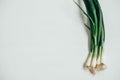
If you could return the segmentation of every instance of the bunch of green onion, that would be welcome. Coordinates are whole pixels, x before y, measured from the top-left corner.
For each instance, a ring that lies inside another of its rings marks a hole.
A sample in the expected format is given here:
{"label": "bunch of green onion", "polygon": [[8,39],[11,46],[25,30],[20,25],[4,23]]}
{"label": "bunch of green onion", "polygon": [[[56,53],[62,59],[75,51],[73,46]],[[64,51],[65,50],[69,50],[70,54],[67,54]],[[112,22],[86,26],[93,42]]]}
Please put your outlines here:
{"label": "bunch of green onion", "polygon": [[105,69],[105,64],[103,62],[103,50],[105,39],[105,31],[104,27],[103,14],[98,0],[83,0],[85,5],[86,9],[87,12],[84,11],[79,4],[74,1],[76,4],[80,9],[87,17],[90,24],[88,27],[88,28],[90,32],[91,39],[90,40],[90,48],[88,57],[85,64],[85,68],[86,68],[93,74],[95,74],[96,71],[100,71]]}

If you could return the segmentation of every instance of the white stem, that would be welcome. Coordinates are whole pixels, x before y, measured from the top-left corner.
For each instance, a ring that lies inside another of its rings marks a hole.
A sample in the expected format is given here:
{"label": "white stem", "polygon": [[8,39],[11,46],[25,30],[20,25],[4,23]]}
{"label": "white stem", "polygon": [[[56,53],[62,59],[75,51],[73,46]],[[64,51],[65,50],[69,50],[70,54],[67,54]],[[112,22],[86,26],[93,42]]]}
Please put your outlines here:
{"label": "white stem", "polygon": [[91,65],[94,67],[96,66],[97,60],[97,51],[98,51],[96,46],[95,51],[93,58]]}
{"label": "white stem", "polygon": [[100,57],[98,57],[97,62],[97,64],[100,64]]}
{"label": "white stem", "polygon": [[103,63],[103,52],[102,50],[100,57],[100,63]]}
{"label": "white stem", "polygon": [[90,53],[86,62],[86,66],[90,66],[92,58],[92,53]]}
{"label": "white stem", "polygon": [[91,66],[95,67],[96,65],[96,57],[94,57],[92,61]]}
{"label": "white stem", "polygon": [[99,55],[97,59],[97,64],[100,64],[100,60],[101,52],[101,46],[99,49],[99,52],[100,50]]}

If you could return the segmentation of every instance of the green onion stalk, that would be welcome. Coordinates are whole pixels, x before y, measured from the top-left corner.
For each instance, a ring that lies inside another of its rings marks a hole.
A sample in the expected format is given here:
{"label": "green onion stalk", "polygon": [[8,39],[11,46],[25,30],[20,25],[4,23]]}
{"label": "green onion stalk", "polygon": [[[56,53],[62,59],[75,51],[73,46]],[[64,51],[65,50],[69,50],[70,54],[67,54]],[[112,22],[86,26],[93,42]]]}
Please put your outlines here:
{"label": "green onion stalk", "polygon": [[75,3],[80,9],[87,17],[90,24],[86,27],[89,29],[91,38],[90,39],[90,48],[88,57],[85,63],[85,66],[84,67],[88,69],[92,74],[95,74],[96,71],[101,71],[105,69],[105,64],[103,62],[103,53],[105,38],[105,31],[103,17],[102,9],[101,8],[98,0],[83,0],[84,4],[86,8],[86,10],[87,12],[84,11],[78,3],[74,1]]}

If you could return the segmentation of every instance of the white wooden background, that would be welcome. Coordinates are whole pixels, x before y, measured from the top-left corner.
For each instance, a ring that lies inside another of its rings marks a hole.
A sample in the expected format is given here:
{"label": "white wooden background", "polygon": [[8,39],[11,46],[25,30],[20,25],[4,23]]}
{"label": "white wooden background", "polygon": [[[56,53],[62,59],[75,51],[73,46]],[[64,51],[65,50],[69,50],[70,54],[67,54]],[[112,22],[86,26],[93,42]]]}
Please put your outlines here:
{"label": "white wooden background", "polygon": [[120,62],[119,64],[120,58],[120,0],[99,0],[101,4],[104,13],[104,17],[106,33],[105,54],[105,62],[107,66],[107,68],[105,71],[97,73],[95,76],[91,75],[88,71],[83,70],[82,66],[88,54],[88,35],[86,30],[83,24],[84,21],[81,15],[78,7],[74,4],[73,0],[0,0],[0,80],[120,80]]}

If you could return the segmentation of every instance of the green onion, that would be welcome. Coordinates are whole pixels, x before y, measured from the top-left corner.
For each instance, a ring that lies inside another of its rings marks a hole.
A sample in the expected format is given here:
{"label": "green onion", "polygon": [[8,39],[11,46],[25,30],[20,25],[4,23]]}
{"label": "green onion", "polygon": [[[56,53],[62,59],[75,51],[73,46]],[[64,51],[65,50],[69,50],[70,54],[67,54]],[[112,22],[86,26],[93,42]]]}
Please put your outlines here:
{"label": "green onion", "polygon": [[102,9],[101,8],[98,0],[83,0],[86,8],[87,12],[84,11],[78,3],[74,1],[75,3],[80,9],[87,17],[89,21],[90,24],[88,28],[90,32],[91,39],[90,40],[90,48],[88,57],[85,64],[85,68],[86,68],[93,74],[95,74],[96,71],[101,71],[105,69],[105,64],[103,62],[103,53],[105,38],[105,31],[103,17]]}

